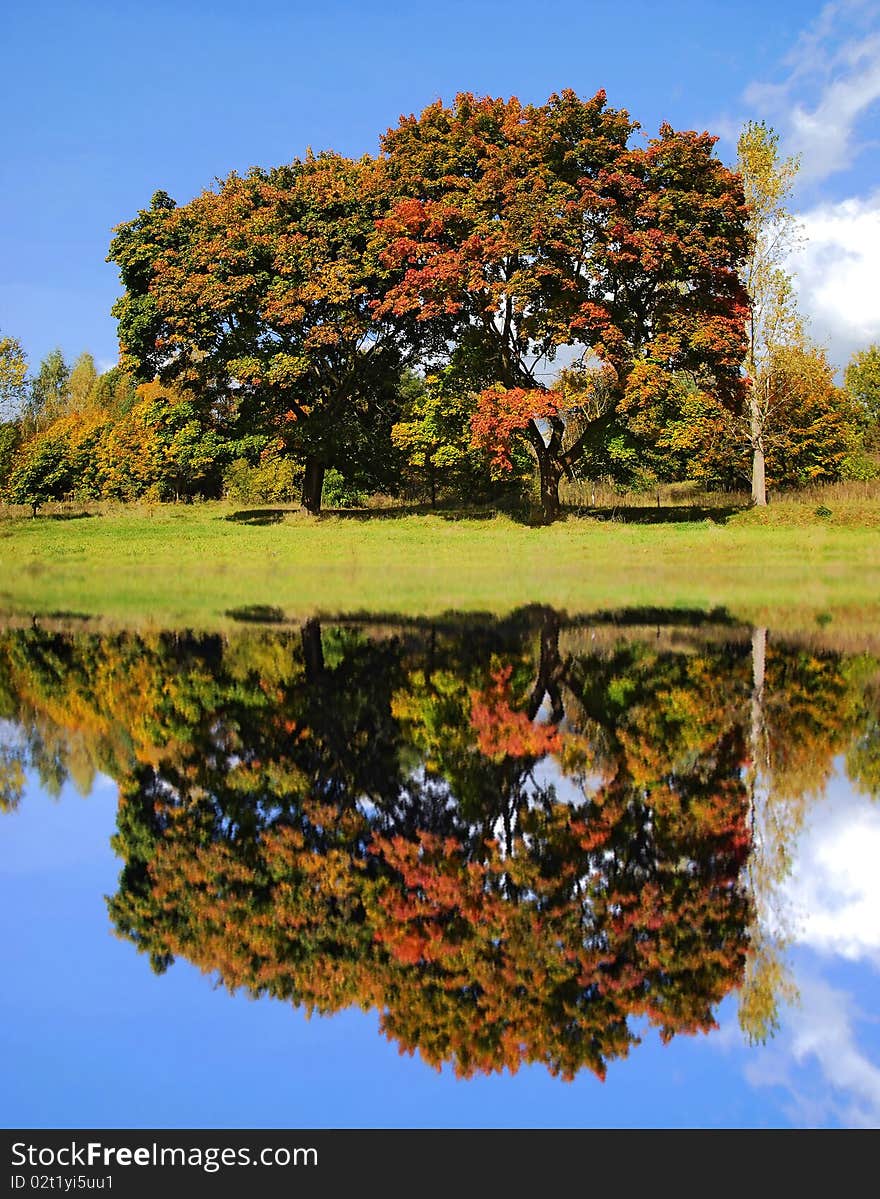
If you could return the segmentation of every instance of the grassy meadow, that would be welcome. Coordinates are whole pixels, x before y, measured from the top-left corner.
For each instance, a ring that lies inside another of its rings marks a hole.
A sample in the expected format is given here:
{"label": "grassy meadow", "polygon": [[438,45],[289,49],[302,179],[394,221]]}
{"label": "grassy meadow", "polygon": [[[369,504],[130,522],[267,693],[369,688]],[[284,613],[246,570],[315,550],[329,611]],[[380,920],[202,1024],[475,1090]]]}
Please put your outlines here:
{"label": "grassy meadow", "polygon": [[499,514],[409,513],[393,509],[308,516],[295,509],[246,507],[225,502],[182,505],[59,506],[34,519],[21,508],[0,514],[0,618],[8,622],[37,617],[121,625],[220,627],[243,619],[294,620],[316,613],[331,615],[366,613],[433,616],[452,611],[505,613],[529,604],[546,604],[574,614],[626,608],[724,610],[733,617],[791,627],[880,625],[880,497],[851,487],[780,500],[761,510],[730,503],[618,503],[573,514],[551,527],[534,527]]}

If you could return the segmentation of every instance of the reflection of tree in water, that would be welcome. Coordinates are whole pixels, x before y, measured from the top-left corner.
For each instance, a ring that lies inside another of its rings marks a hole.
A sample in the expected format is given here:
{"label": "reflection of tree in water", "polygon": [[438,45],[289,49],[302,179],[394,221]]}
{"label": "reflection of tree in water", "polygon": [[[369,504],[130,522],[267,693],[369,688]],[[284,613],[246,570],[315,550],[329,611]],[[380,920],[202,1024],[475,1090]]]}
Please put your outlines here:
{"label": "reflection of tree in water", "polygon": [[739,1014],[741,1026],[751,1041],[762,1041],[779,1029],[779,1004],[797,1000],[797,991],[785,965],[785,949],[794,934],[785,896],[797,843],[809,803],[823,797],[834,770],[835,759],[844,755],[847,775],[856,790],[873,798],[878,797],[880,671],[877,659],[865,652],[845,655],[820,651],[809,645],[775,644],[764,627],[752,631],[752,688],[750,706],[750,750],[747,775],[750,797],[750,833],[752,846],[747,865],[747,879],[755,910]]}
{"label": "reflection of tree in water", "polygon": [[658,637],[566,627],[546,612],[468,628],[403,629],[375,638],[340,626],[222,638],[7,634],[0,643],[4,711],[59,761],[70,744],[90,768],[111,772],[121,785],[116,849],[126,863],[110,907],[115,924],[163,969],[179,954],[235,986],[329,1013],[353,1004],[380,1010],[387,1034],[436,1065],[451,1061],[463,1075],[538,1061],[569,1078],[585,1065],[602,1075],[608,1061],[626,1054],[644,1018],[665,1037],[712,1028],[714,1006],[743,980],[750,938],[760,948],[751,897],[762,892],[745,870],[755,798],[756,745],[766,772],[784,752],[786,778],[816,777],[818,741],[835,753],[860,712],[859,747],[870,741],[868,666],[855,673],[836,655],[813,655],[792,666],[792,651],[772,646],[757,702],[753,646],[742,632],[707,641],[695,633]]}

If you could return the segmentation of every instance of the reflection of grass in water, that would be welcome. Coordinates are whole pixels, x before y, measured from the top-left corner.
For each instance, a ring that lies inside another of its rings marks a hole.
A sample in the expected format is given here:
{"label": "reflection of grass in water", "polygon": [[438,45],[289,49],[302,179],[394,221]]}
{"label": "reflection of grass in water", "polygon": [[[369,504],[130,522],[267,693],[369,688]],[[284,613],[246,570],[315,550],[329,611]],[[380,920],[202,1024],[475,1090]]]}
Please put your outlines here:
{"label": "reflection of grass in water", "polygon": [[549,528],[529,527],[506,518],[449,520],[440,515],[312,518],[290,510],[268,524],[229,518],[234,508],[221,504],[119,508],[87,522],[15,518],[0,521],[0,608],[8,613],[29,614],[75,609],[121,620],[217,624],[232,610],[271,611],[273,620],[314,612],[379,611],[429,615],[453,609],[504,613],[533,602],[573,612],[622,608],[723,608],[743,618],[813,625],[833,613],[834,623],[880,620],[880,501],[835,502],[832,517],[817,517],[815,499],[731,514],[723,524],[709,520],[646,524],[570,518]]}

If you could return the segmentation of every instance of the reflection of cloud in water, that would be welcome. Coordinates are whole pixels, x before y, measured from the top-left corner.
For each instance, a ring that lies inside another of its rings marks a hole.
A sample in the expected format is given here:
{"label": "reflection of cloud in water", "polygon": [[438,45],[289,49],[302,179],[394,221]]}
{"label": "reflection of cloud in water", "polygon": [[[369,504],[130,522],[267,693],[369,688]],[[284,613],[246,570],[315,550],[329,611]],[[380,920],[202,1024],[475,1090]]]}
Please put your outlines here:
{"label": "reflection of cloud in water", "polygon": [[[817,978],[800,978],[800,1001],[796,1008],[790,1009],[783,1033],[748,1062],[745,1069],[746,1076],[753,1085],[784,1087],[791,1095],[787,1113],[793,1123],[803,1126],[818,1126],[836,1123],[849,1127],[880,1127],[880,1067],[870,1060],[859,1045],[857,1022],[861,1016],[846,993]],[[811,1077],[809,1066],[818,1066],[823,1084],[820,1089]]]}
{"label": "reflection of cloud in water", "polygon": [[[860,963],[871,975],[880,962],[880,806],[854,793],[839,762],[825,797],[810,806],[804,828],[793,850],[793,871],[782,887],[782,909],[787,912],[793,939],[800,948],[819,954],[827,969],[833,969],[835,958]],[[785,1114],[798,1126],[880,1127],[880,1068],[867,1048],[870,1029],[850,993],[815,975],[799,973],[795,980],[800,994],[798,1003],[782,1012],[782,1030],[778,1036],[750,1057],[744,1071],[752,1085],[783,1088],[791,1096]]]}
{"label": "reflection of cloud in water", "polygon": [[792,930],[796,941],[821,953],[856,960],[867,958],[880,967],[880,826],[880,806],[854,794],[839,773],[832,782],[826,799],[815,804],[809,812],[807,826],[798,841],[792,874],[785,886],[785,904],[792,916]]}

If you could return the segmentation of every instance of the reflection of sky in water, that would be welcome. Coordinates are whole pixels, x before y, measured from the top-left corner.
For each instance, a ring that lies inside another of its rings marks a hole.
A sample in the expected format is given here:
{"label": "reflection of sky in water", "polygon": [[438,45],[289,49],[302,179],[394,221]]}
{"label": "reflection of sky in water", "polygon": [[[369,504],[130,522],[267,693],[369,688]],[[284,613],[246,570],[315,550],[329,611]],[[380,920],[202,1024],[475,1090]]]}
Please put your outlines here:
{"label": "reflection of sky in water", "polygon": [[0,872],[0,926],[6,951],[6,982],[0,993],[0,1043],[5,1075],[0,1114],[6,1127],[296,1127],[783,1126],[880,1124],[880,1029],[877,1022],[878,928],[871,914],[880,911],[880,807],[853,794],[839,776],[824,799],[810,806],[786,899],[803,916],[791,959],[801,1003],[782,1012],[782,1030],[768,1046],[748,1048],[738,1028],[735,996],[724,1001],[719,1012],[720,1031],[707,1037],[679,1037],[664,1047],[650,1028],[628,1060],[611,1062],[605,1084],[586,1071],[569,1084],[551,1077],[542,1066],[463,1082],[403,1055],[376,1032],[377,1015],[351,1011],[310,1021],[284,1003],[231,997],[181,960],[161,979],[151,974],[146,959],[112,933],[103,898],[114,891],[120,864],[108,846],[115,827],[116,787],[102,778],[87,801],[67,786],[56,803],[40,795],[32,778],[21,808],[0,821],[4,847]]}
{"label": "reflection of sky in water", "polygon": [[789,914],[796,945],[791,957],[800,1001],[785,1013],[783,1029],[773,1042],[746,1064],[746,1075],[755,1085],[771,1088],[779,1099],[782,1114],[794,1125],[880,1126],[880,1010],[877,981],[880,953],[880,805],[855,795],[839,769],[824,798],[810,805],[794,856],[793,871],[784,889],[784,904]]}

